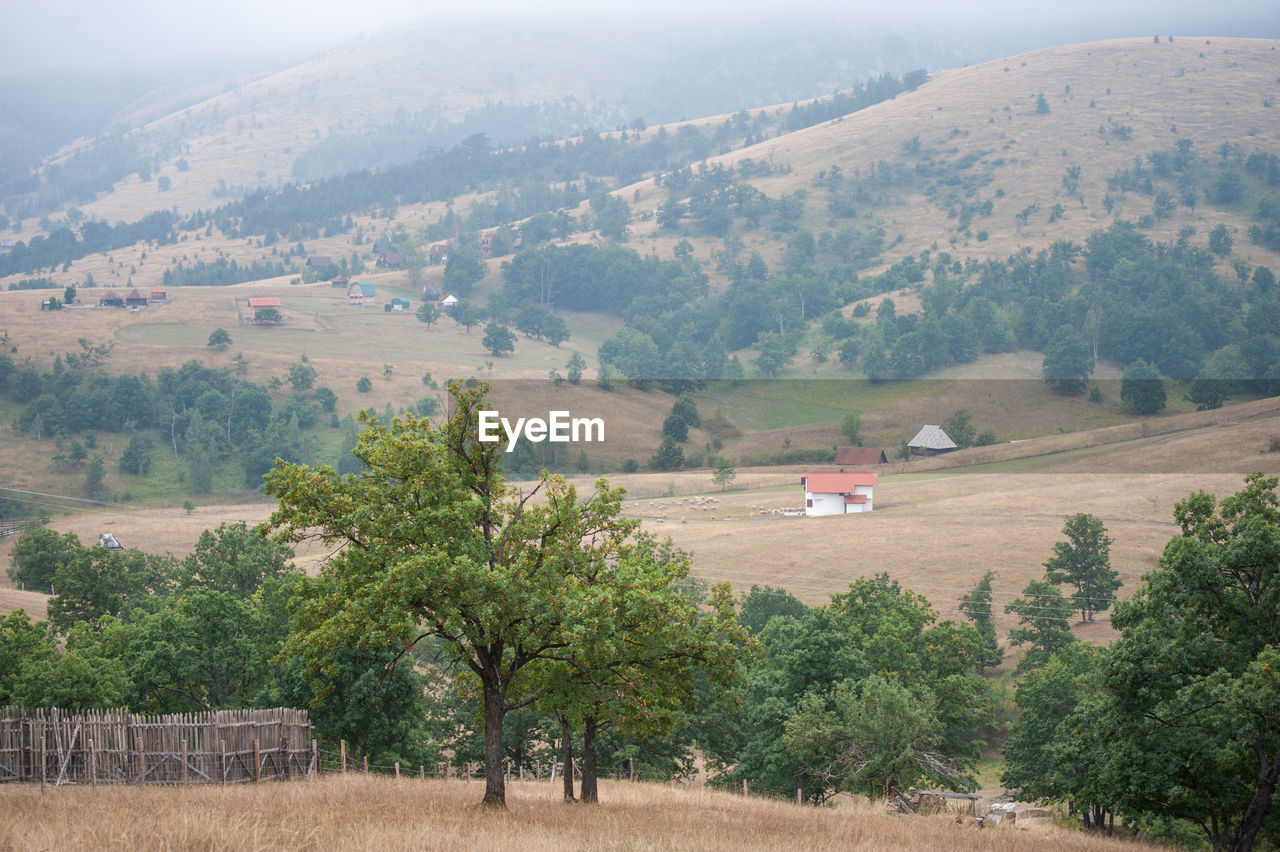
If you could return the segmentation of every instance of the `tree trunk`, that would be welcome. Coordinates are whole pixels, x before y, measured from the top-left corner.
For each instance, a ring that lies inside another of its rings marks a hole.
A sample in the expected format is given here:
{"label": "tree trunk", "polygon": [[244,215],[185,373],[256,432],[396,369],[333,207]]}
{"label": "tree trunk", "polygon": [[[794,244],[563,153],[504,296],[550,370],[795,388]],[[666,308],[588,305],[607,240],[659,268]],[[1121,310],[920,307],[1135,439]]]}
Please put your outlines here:
{"label": "tree trunk", "polygon": [[595,745],[597,726],[595,717],[587,716],[584,720],[584,733],[581,793],[581,799],[584,804],[598,804],[597,770],[596,749]]}
{"label": "tree trunk", "polygon": [[1280,780],[1280,736],[1276,736],[1275,755],[1267,766],[1265,748],[1257,749],[1260,765],[1260,770],[1254,794],[1242,818],[1231,847],[1236,852],[1247,852],[1252,849],[1257,834],[1267,814],[1268,808]]}
{"label": "tree trunk", "polygon": [[562,758],[564,769],[562,773],[563,785],[563,800],[566,804],[575,802],[573,774],[573,753],[570,726],[568,716],[557,711],[555,715],[560,723],[562,739]]}
{"label": "tree trunk", "polygon": [[505,809],[505,779],[503,771],[502,732],[505,713],[505,690],[499,672],[485,668],[482,672],[482,683],[484,707],[485,792],[482,805]]}

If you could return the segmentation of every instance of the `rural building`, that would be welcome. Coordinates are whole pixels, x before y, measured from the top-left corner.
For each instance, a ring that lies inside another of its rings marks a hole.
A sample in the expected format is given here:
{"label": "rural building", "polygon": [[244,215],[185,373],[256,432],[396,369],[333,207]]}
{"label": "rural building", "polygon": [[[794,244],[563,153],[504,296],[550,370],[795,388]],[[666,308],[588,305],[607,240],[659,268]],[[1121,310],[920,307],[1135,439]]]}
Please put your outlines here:
{"label": "rural building", "polygon": [[432,264],[447,264],[449,256],[449,243],[445,240],[444,242],[436,243],[430,246],[429,253],[429,262]]}
{"label": "rural building", "polygon": [[14,245],[13,241],[10,239],[0,240],[0,254],[7,254],[13,251]]}
{"label": "rural building", "polygon": [[135,288],[125,297],[125,305],[128,307],[145,307],[148,303],[148,298],[140,290]]}
{"label": "rural building", "polygon": [[167,299],[167,291],[161,286],[157,286],[150,291],[150,302],[154,304],[165,303]]}
{"label": "rural building", "polygon": [[370,283],[366,281],[355,281],[350,284],[348,290],[348,296],[349,304],[356,306],[366,306],[374,304],[376,294],[374,286]]}
{"label": "rural building", "polygon": [[331,287],[345,289],[349,286],[349,279],[345,276],[341,275],[331,279]]}
{"label": "rural building", "polygon": [[109,307],[122,307],[125,301],[117,294],[113,291],[108,291],[100,297],[99,302],[100,306]]}
{"label": "rural building", "polygon": [[835,458],[835,465],[864,466],[882,464],[886,464],[888,460],[884,450],[877,448],[853,447],[844,447],[837,450]]}
{"label": "rural building", "polygon": [[257,321],[259,312],[268,308],[279,310],[281,306],[279,298],[269,297],[251,297],[248,301],[252,321]]}
{"label": "rural building", "polygon": [[909,451],[912,457],[929,457],[956,450],[959,446],[937,425],[925,425],[908,444]]}
{"label": "rural building", "polygon": [[410,308],[410,300],[399,297],[394,297],[386,307],[390,311],[408,311]]}
{"label": "rural building", "polygon": [[810,516],[822,516],[869,512],[873,510],[873,489],[879,479],[876,474],[864,471],[845,472],[811,471],[802,476],[801,485],[805,493],[805,515]]}
{"label": "rural building", "polygon": [[330,256],[310,256],[307,261],[307,266],[312,269],[320,269],[332,265],[333,262]]}
{"label": "rural building", "polygon": [[452,294],[450,294],[441,301],[441,305],[443,309],[447,310],[457,305],[458,301],[457,297]]}
{"label": "rural building", "polygon": [[438,289],[433,284],[427,283],[420,289],[420,294],[424,301],[435,303],[440,302],[441,297]]}
{"label": "rural building", "polygon": [[376,264],[379,268],[394,269],[399,269],[404,265],[405,259],[402,254],[394,252],[387,252],[379,255]]}
{"label": "rural building", "polygon": [[489,257],[492,255],[493,243],[493,237],[492,233],[482,233],[479,239],[479,251],[482,257]]}

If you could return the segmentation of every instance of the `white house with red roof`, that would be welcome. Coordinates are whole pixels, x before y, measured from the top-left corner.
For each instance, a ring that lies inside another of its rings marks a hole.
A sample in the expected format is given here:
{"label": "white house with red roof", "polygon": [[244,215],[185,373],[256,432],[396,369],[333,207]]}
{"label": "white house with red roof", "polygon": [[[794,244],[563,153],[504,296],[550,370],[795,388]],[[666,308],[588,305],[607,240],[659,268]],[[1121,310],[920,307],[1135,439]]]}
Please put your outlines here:
{"label": "white house with red roof", "polygon": [[869,512],[873,510],[873,490],[878,480],[877,475],[866,471],[810,471],[802,476],[801,485],[805,492],[805,515],[810,516],[822,516]]}

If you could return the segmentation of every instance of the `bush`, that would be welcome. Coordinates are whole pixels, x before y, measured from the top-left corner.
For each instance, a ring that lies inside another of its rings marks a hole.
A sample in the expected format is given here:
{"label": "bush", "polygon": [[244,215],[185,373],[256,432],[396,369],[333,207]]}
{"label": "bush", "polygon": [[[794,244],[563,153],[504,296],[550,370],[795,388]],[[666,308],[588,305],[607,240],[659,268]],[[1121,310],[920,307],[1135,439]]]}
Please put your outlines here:
{"label": "bush", "polygon": [[372,387],[372,381],[366,376],[359,379],[356,386],[357,391],[361,393],[366,393],[370,391]]}

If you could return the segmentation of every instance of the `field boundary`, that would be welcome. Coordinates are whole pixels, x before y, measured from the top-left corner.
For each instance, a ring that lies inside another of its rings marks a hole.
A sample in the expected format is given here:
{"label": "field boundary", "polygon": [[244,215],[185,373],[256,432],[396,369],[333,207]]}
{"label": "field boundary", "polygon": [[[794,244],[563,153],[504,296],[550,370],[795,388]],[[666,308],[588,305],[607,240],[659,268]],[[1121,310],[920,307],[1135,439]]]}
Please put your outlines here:
{"label": "field boundary", "polygon": [[287,708],[247,710],[228,710],[154,716],[136,715],[122,709],[91,710],[33,709],[0,707],[0,782],[36,782],[57,786],[65,784],[225,784],[310,777],[316,770],[316,745],[307,711]]}
{"label": "field boundary", "polygon": [[970,448],[927,458],[890,463],[896,473],[911,473],[972,466],[1009,461],[1089,448],[1215,426],[1230,425],[1239,421],[1280,412],[1280,397],[1269,398],[1228,406],[1213,410],[1172,415],[1088,430],[1050,435],[997,445]]}

